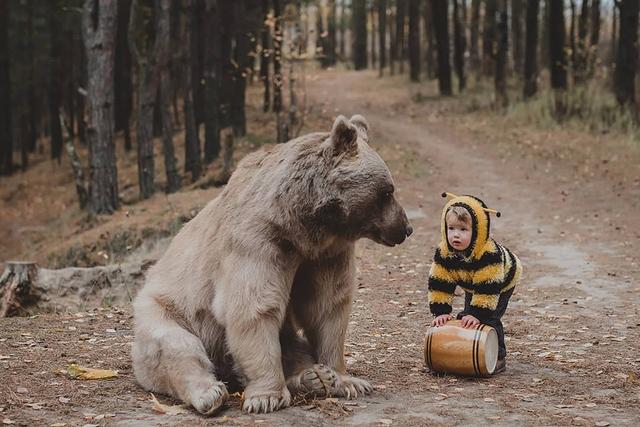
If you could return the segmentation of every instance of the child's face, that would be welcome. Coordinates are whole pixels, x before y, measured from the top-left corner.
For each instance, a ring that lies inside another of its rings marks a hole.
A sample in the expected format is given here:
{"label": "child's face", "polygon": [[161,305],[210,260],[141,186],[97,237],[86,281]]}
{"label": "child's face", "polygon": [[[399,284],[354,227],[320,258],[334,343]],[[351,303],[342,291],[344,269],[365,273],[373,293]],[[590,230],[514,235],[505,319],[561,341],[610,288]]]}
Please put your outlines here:
{"label": "child's face", "polygon": [[455,249],[459,251],[463,251],[467,249],[471,243],[472,233],[471,225],[469,221],[461,221],[454,213],[448,213],[446,217],[447,233],[447,238],[450,245]]}

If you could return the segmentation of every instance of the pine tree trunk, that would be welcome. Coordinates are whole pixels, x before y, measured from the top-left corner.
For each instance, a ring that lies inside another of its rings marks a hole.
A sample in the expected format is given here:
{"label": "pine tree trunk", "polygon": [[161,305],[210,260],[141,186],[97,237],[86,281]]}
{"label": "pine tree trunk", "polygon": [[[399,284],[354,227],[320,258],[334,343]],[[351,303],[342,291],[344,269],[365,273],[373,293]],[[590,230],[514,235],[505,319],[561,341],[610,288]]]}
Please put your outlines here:
{"label": "pine tree trunk", "polygon": [[525,50],[524,73],[524,82],[523,95],[525,99],[532,97],[537,91],[537,77],[538,71],[537,67],[538,35],[538,30],[539,0],[528,0],[526,12],[526,37]]}
{"label": "pine tree trunk", "polygon": [[483,30],[483,74],[488,77],[492,75],[495,69],[495,55],[496,23],[495,18],[497,10],[496,5],[496,0],[486,0],[485,7],[485,12]]}
{"label": "pine tree trunk", "polygon": [[346,37],[347,25],[345,0],[341,0],[341,4],[340,11],[341,9],[339,29],[340,33],[339,44],[339,52],[341,60],[345,61],[344,60],[346,57]]}
{"label": "pine tree trunk", "polygon": [[253,30],[248,17],[251,12],[248,8],[245,0],[236,0],[234,5],[233,18],[234,25],[231,29],[235,44],[232,56],[235,67],[232,77],[233,87],[233,93],[231,99],[231,123],[235,137],[242,137],[246,135],[246,119],[245,110],[246,88],[247,76],[251,67],[251,47],[250,38],[254,37]]}
{"label": "pine tree trunk", "polygon": [[282,91],[283,77],[281,68],[282,52],[282,42],[283,38],[281,17],[280,0],[272,0],[273,2],[274,17],[275,21],[273,40],[273,58],[274,64],[273,87],[273,111],[278,113],[282,111]]}
{"label": "pine tree trunk", "polygon": [[270,69],[270,59],[272,55],[272,49],[270,45],[271,34],[270,33],[270,28],[267,21],[269,10],[269,0],[262,0],[262,9],[263,23],[261,31],[261,45],[260,76],[264,86],[263,101],[263,112],[267,112],[270,110],[271,104],[270,83],[271,85],[269,67]]}
{"label": "pine tree trunk", "polygon": [[205,0],[192,0],[192,5],[191,7],[192,13],[190,34],[192,39],[190,42],[191,49],[190,58],[192,62],[191,67],[192,75],[191,79],[193,92],[192,91],[194,113],[196,122],[196,131],[199,133],[200,124],[204,122],[205,110],[205,94],[204,63],[205,37],[207,33],[206,23]]}
{"label": "pine tree trunk", "polygon": [[113,83],[115,36],[117,16],[117,3],[109,0],[85,0],[82,14],[83,30],[83,38],[86,50],[88,83],[89,121],[86,131],[90,154],[90,209],[96,213],[113,213],[118,207],[118,194],[117,171],[115,158],[113,106],[114,102]]}
{"label": "pine tree trunk", "polygon": [[132,108],[132,104],[133,84],[131,76],[132,63],[128,43],[128,30],[131,8],[131,0],[118,0],[118,18],[116,40],[114,91],[114,97],[115,107],[114,111],[115,119],[115,131],[123,131],[125,142],[125,150],[129,151],[132,147],[130,133],[130,124]]}
{"label": "pine tree trunk", "polygon": [[588,0],[582,0],[581,10],[578,22],[578,29],[574,67],[574,81],[576,84],[580,84],[584,83],[588,74],[588,62],[590,47],[588,37],[588,29],[590,14],[590,9]]}
{"label": "pine tree trunk", "polygon": [[571,10],[570,19],[569,41],[570,55],[570,61],[572,70],[575,70],[576,58],[576,51],[575,30],[576,8],[575,4],[575,0],[570,0],[570,12]]}
{"label": "pine tree trunk", "polygon": [[368,40],[370,40],[370,48],[371,68],[375,70],[377,62],[376,43],[376,36],[377,32],[376,28],[375,5],[371,4],[373,5],[369,11],[370,13],[371,33],[371,37],[368,37]]}
{"label": "pine tree trunk", "polygon": [[426,34],[426,39],[427,45],[426,54],[427,76],[430,79],[437,77],[435,59],[434,23],[433,18],[433,14],[430,0],[427,0],[423,6],[424,14],[424,26]]}
{"label": "pine tree trunk", "polygon": [[[461,0],[454,0],[454,14],[453,18],[454,28],[454,64],[459,83],[459,92],[463,92],[466,86],[466,79],[464,67],[464,59],[466,47],[466,43],[464,23],[462,19],[459,2]],[[462,8],[465,8],[464,0],[462,0]]]}
{"label": "pine tree trunk", "polygon": [[327,48],[326,52],[327,56],[327,63],[329,66],[333,66],[337,63],[336,54],[337,43],[336,26],[336,0],[329,0],[329,9],[327,27]]}
{"label": "pine tree trunk", "polygon": [[218,0],[206,0],[205,5],[205,51],[203,61],[203,69],[205,82],[204,105],[205,142],[204,149],[204,163],[209,164],[218,157],[220,150],[220,125],[219,121],[220,83],[221,73],[220,66],[221,60],[220,56],[221,32],[220,10]]}
{"label": "pine tree trunk", "polygon": [[191,45],[194,38],[191,34],[193,30],[192,22],[194,19],[194,12],[192,8],[192,0],[181,0],[182,8],[180,16],[181,52],[182,56],[183,78],[184,113],[185,131],[185,171],[191,174],[192,183],[196,181],[202,176],[202,167],[199,138],[195,116],[193,96],[193,86],[192,79],[193,75],[192,68],[193,62],[190,56],[194,50]]}
{"label": "pine tree trunk", "polygon": [[637,71],[638,39],[638,23],[640,8],[640,2],[637,0],[619,0],[619,32],[616,64],[614,74],[614,80],[615,94],[618,101],[621,106],[630,106],[635,115],[637,115],[635,108],[635,76]]}
{"label": "pine tree trunk", "polygon": [[386,28],[387,30],[386,17],[387,4],[386,0],[378,0],[378,23],[379,45],[379,75],[382,77],[384,73],[384,69],[386,66],[387,58],[386,54],[387,50],[386,45]]}
{"label": "pine tree trunk", "polygon": [[513,37],[512,44],[512,49],[514,69],[517,76],[521,76],[523,72],[523,21],[522,17],[523,13],[523,0],[512,0],[511,3],[512,7],[511,22],[511,28]]}
{"label": "pine tree trunk", "polygon": [[353,57],[355,70],[367,69],[367,23],[366,0],[353,0],[352,5],[353,39]]}
{"label": "pine tree trunk", "polygon": [[541,33],[540,38],[540,52],[539,56],[540,60],[540,64],[542,68],[548,68],[550,64],[549,63],[550,56],[549,45],[549,36],[550,28],[549,30],[550,16],[550,0],[544,0],[544,5],[540,19],[540,29]]}
{"label": "pine tree trunk", "polygon": [[11,102],[6,102],[11,99],[11,86],[9,70],[10,63],[9,52],[9,38],[10,6],[8,1],[0,1],[0,99],[4,100],[0,105],[0,174],[11,174],[13,171],[13,152],[12,119]]}
{"label": "pine tree trunk", "polygon": [[410,72],[410,80],[414,82],[420,81],[420,8],[419,10],[420,0],[409,0],[409,9],[408,13],[409,17],[409,33],[408,48]]}
{"label": "pine tree trunk", "polygon": [[476,75],[476,80],[479,80],[482,75],[481,70],[481,66],[479,50],[479,35],[480,13],[480,0],[472,0],[471,7],[470,37],[470,67]]}
{"label": "pine tree trunk", "polygon": [[137,81],[138,85],[137,92],[136,115],[137,119],[136,130],[139,186],[141,199],[146,199],[152,196],[155,191],[154,179],[155,175],[154,154],[154,112],[158,90],[159,78],[157,60],[157,54],[160,50],[159,39],[155,37],[155,47],[150,36],[154,27],[147,22],[144,17],[153,12],[149,9],[143,10],[144,6],[140,4],[140,0],[132,0],[129,30],[129,43],[132,56],[137,69]]}
{"label": "pine tree trunk", "polygon": [[399,62],[399,70],[400,74],[404,74],[404,62],[406,57],[405,52],[405,27],[407,4],[407,0],[396,0],[396,56]]}
{"label": "pine tree trunk", "polygon": [[502,108],[506,108],[508,105],[508,99],[506,83],[506,69],[508,46],[508,17],[506,0],[498,0],[498,21],[496,27],[496,42],[497,42],[495,78],[495,87],[498,105]]}
{"label": "pine tree trunk", "polygon": [[555,105],[557,117],[560,118],[565,114],[566,106],[564,100],[564,93],[567,88],[567,63],[565,55],[565,33],[564,10],[564,0],[553,0],[549,6],[549,45],[550,59],[549,57],[551,76],[551,85],[555,92]]}
{"label": "pine tree trunk", "polygon": [[61,103],[61,86],[63,79],[62,72],[61,53],[60,26],[61,24],[57,18],[58,13],[53,2],[49,11],[50,49],[50,71],[48,96],[49,110],[49,120],[51,136],[51,158],[60,161],[62,153],[62,133],[58,116]]}
{"label": "pine tree trunk", "polygon": [[588,60],[588,75],[591,76],[594,74],[596,65],[599,41],[601,21],[600,16],[600,0],[593,0],[591,8],[591,25],[590,44]]}
{"label": "pine tree trunk", "polygon": [[27,83],[28,93],[28,109],[27,136],[27,148],[29,153],[33,153],[36,149],[38,129],[39,111],[35,90],[36,83],[35,78],[35,58],[36,56],[33,30],[34,26],[33,21],[33,17],[34,5],[33,0],[27,0],[26,6],[28,14],[27,31],[27,39],[28,71]]}
{"label": "pine tree trunk", "polygon": [[431,0],[432,5],[433,18],[435,25],[435,32],[438,55],[438,71],[439,91],[442,96],[448,96],[452,95],[451,75],[451,69],[449,55],[449,42],[448,19],[448,4],[447,0]]}
{"label": "pine tree trunk", "polygon": [[396,11],[393,7],[393,0],[389,5],[391,12],[391,14],[387,20],[390,43],[389,50],[389,62],[390,74],[392,77],[395,73],[395,67],[397,59],[397,41],[395,25],[396,25],[396,17],[395,15]]}
{"label": "pine tree trunk", "polygon": [[177,161],[175,157],[175,153],[173,141],[173,127],[171,113],[172,84],[171,80],[170,71],[171,37],[170,39],[170,0],[155,0],[155,8],[157,47],[155,54],[158,62],[160,83],[159,87],[160,91],[160,107],[162,115],[162,132],[163,148],[165,171],[167,182],[166,193],[172,193],[176,191],[180,188],[180,178],[177,169]]}
{"label": "pine tree trunk", "polygon": [[83,168],[76,150],[73,139],[73,135],[70,130],[70,127],[65,124],[62,114],[59,113],[58,119],[60,127],[65,129],[67,136],[65,143],[65,147],[70,160],[74,176],[74,179],[80,208],[85,209],[89,201],[89,195],[86,186]]}

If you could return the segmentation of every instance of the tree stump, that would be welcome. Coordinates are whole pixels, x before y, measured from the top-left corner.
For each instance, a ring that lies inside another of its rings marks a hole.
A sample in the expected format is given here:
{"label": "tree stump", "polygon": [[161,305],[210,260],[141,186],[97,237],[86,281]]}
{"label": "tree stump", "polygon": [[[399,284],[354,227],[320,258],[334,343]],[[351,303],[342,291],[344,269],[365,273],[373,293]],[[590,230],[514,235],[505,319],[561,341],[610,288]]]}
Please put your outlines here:
{"label": "tree stump", "polygon": [[34,292],[34,285],[37,279],[38,273],[38,269],[37,264],[33,262],[7,261],[5,264],[5,269],[0,278],[0,318],[18,315],[24,312],[24,307],[31,305],[39,299],[37,292]]}

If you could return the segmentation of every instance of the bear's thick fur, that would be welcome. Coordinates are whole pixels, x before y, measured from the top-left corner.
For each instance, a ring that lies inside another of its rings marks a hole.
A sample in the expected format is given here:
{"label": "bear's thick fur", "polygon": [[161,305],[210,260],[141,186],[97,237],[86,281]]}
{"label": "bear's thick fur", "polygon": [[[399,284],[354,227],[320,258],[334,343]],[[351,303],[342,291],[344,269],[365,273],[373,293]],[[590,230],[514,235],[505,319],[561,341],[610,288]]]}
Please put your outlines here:
{"label": "bear's thick fur", "polygon": [[337,118],[330,133],[313,133],[247,156],[238,166],[225,189],[176,235],[163,257],[149,270],[145,285],[135,299],[135,340],[132,353],[135,376],[144,389],[174,396],[190,404],[203,414],[213,414],[227,398],[226,382],[237,380],[245,386],[243,409],[249,412],[269,412],[288,405],[293,391],[324,395],[353,397],[372,391],[369,382],[347,375],[344,359],[344,342],[355,285],[354,242],[364,237],[389,246],[402,243],[412,231],[404,211],[394,197],[394,184],[387,166],[368,144],[368,125],[362,116],[357,115],[348,120],[342,116]]}

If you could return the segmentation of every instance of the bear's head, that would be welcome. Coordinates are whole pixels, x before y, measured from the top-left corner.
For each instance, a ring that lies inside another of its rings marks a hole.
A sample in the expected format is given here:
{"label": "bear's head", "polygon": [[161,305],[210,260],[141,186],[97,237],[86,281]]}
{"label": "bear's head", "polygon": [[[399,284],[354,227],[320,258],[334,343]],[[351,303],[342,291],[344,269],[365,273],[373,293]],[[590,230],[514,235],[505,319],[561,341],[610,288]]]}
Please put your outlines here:
{"label": "bear's head", "polygon": [[331,230],[347,238],[355,240],[363,237],[388,246],[392,246],[402,243],[413,231],[404,210],[394,196],[395,187],[391,174],[386,164],[368,144],[369,125],[362,115],[355,115],[350,119],[340,115],[334,122],[330,136],[323,143],[324,160],[327,164],[325,186],[322,192],[323,196],[316,204],[315,212]]}

